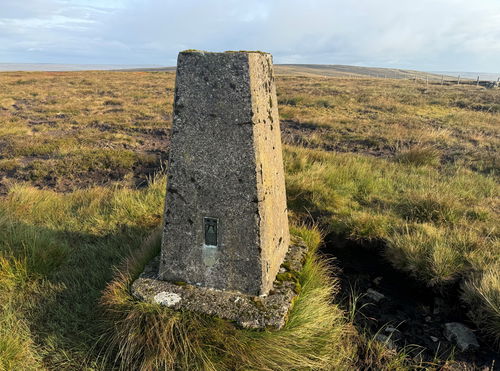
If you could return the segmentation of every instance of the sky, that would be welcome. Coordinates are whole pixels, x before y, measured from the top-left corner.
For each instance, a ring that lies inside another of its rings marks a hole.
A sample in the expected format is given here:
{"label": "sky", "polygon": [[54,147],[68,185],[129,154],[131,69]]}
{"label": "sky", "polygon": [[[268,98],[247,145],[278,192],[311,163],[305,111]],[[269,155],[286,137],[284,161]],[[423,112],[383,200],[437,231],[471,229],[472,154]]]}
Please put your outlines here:
{"label": "sky", "polygon": [[178,52],[185,49],[198,49],[212,51],[239,50],[262,50],[273,54],[275,63],[345,64],[350,65],[415,69],[427,71],[455,71],[500,72],[500,0],[253,0],[0,0],[0,63],[120,64],[174,66]]}

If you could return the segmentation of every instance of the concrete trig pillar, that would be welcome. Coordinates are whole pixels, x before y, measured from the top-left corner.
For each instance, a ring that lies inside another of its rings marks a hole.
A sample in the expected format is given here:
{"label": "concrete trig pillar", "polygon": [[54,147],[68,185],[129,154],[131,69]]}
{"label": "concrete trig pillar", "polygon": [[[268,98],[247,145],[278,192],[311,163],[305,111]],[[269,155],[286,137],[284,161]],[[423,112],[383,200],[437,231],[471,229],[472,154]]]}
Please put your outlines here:
{"label": "concrete trig pillar", "polygon": [[289,236],[279,120],[271,54],[257,52],[236,52],[212,53],[197,51],[184,51],[178,55],[172,134],[168,172],[166,205],[159,274],[160,278],[171,282],[180,281],[199,286],[225,290],[233,290],[252,295],[268,294],[289,246]]}

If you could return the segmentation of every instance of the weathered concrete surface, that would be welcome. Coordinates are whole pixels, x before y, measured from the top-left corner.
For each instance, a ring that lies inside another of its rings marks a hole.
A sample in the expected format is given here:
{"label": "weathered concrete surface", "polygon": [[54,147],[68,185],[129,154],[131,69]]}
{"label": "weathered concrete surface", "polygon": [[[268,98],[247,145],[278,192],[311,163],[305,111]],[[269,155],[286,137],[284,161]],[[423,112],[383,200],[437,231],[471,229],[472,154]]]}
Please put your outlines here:
{"label": "weathered concrete surface", "polygon": [[[289,245],[289,238],[279,121],[271,55],[258,52],[240,52],[210,53],[195,51],[186,51],[179,54],[177,72],[166,204],[159,277],[169,281],[184,281],[194,285],[224,290],[235,290],[252,295],[260,295],[268,293]],[[211,235],[207,244],[206,229]],[[216,234],[211,226],[216,225]]]}
{"label": "weathered concrete surface", "polygon": [[148,302],[163,305],[176,310],[187,310],[219,317],[235,322],[241,327],[254,329],[263,328],[281,329],[285,322],[290,308],[299,288],[297,283],[298,275],[303,266],[307,249],[303,246],[295,245],[290,247],[280,270],[281,272],[278,276],[269,295],[260,297],[248,295],[233,291],[224,291],[191,285],[183,283],[174,283],[162,280],[158,276],[159,257],[153,259],[146,267],[144,271],[132,285],[132,293],[135,298]]}

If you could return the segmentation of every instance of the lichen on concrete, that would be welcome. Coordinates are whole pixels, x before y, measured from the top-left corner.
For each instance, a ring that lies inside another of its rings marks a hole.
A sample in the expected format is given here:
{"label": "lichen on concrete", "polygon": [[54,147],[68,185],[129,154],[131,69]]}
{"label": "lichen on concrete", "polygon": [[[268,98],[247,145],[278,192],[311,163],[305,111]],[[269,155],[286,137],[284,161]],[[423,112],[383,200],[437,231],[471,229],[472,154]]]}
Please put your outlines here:
{"label": "lichen on concrete", "polygon": [[[235,290],[251,295],[263,295],[269,292],[289,245],[289,233],[278,109],[271,54],[257,52],[237,52],[215,53],[193,50],[179,53],[177,68],[173,119],[168,171],[166,202],[159,274],[162,279],[173,282],[178,281],[220,290]],[[207,241],[209,229],[211,238]]]}
{"label": "lichen on concrete", "polygon": [[226,291],[197,286],[184,283],[180,284],[161,280],[158,275],[159,263],[159,255],[147,264],[143,272],[132,285],[132,294],[136,299],[165,306],[175,310],[184,310],[211,315],[231,321],[244,328],[253,329],[259,329],[263,328],[278,329],[283,327],[294,298],[297,294],[298,275],[304,264],[307,248],[300,243],[290,246],[280,269],[282,272],[280,278],[275,280],[273,286],[268,295],[258,296],[247,295],[236,291]]}
{"label": "lichen on concrete", "polygon": [[173,292],[162,291],[157,294],[153,297],[154,302],[168,307],[172,307],[178,303],[182,300],[181,296]]}

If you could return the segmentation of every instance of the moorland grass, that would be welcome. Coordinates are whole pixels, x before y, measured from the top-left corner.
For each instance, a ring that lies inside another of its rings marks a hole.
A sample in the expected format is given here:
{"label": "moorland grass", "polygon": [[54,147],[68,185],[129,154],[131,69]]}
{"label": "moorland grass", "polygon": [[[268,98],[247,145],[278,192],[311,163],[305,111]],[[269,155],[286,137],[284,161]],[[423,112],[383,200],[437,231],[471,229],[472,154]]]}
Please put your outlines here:
{"label": "moorland grass", "polygon": [[281,118],[317,127],[321,131],[299,131],[295,133],[307,147],[342,152],[352,152],[419,164],[454,164],[466,167],[481,173],[497,175],[500,168],[500,154],[498,149],[500,118],[497,108],[500,104],[498,89],[487,89],[468,86],[441,86],[433,83],[427,87],[405,80],[319,78],[282,76],[277,79]]}
{"label": "moorland grass", "polygon": [[130,285],[149,259],[159,252],[159,234],[148,241],[138,253],[127,261],[114,280],[107,288],[103,298],[103,303],[108,312],[111,327],[109,334],[109,357],[114,359],[120,369],[154,370],[159,369],[240,370],[286,370],[295,369],[306,370],[347,369],[354,366],[356,349],[353,333],[347,322],[343,313],[331,300],[337,288],[337,283],[331,277],[324,261],[318,259],[315,252],[321,240],[317,231],[302,227],[292,229],[292,234],[303,237],[310,251],[299,279],[301,290],[295,301],[284,328],[278,331],[260,331],[240,329],[229,322],[189,312],[177,312],[156,304],[139,302],[130,295]]}
{"label": "moorland grass", "polygon": [[497,228],[498,184],[493,177],[478,173],[466,168],[451,167],[445,171],[439,171],[436,167],[394,162],[390,160],[349,154],[327,153],[323,151],[292,147],[285,147],[285,156],[287,189],[290,209],[301,218],[312,217],[331,232],[353,239],[376,240],[384,241],[386,246],[384,253],[393,266],[406,272],[437,290],[441,290],[458,281],[462,286],[461,298],[470,305],[471,316],[482,330],[498,342],[499,338],[500,282],[497,274],[500,270],[500,236]]}
{"label": "moorland grass", "polygon": [[[39,187],[49,186],[59,192],[120,181],[133,187],[135,178],[144,178],[166,160],[168,148],[168,130],[171,119],[175,73],[89,71],[85,72],[0,72],[0,159],[16,160],[7,164],[6,179],[0,178],[0,192],[9,179],[27,181]],[[406,80],[333,78],[289,76],[277,76],[281,119],[296,121],[300,125],[293,133],[293,140],[286,135],[282,138],[289,144],[297,143],[312,148],[358,153],[418,164],[457,164],[485,174],[498,174],[500,160],[498,137],[500,96],[497,90],[466,85],[458,86],[423,85]],[[321,130],[300,130],[307,127]]]}
{"label": "moorland grass", "polygon": [[[147,188],[135,189],[138,173],[143,184],[149,170],[157,171],[166,157],[173,96],[174,73],[115,72],[0,73],[0,189],[0,209],[0,353],[3,369],[71,368],[98,368],[93,345],[102,334],[97,306],[102,291],[113,277],[112,267],[139,248],[143,239],[160,223],[165,180],[159,179]],[[285,156],[289,212],[294,222],[312,218],[328,230],[353,239],[383,240],[388,261],[436,289],[444,289],[453,282],[461,282],[461,297],[469,306],[469,315],[490,337],[499,339],[500,280],[498,227],[498,137],[500,96],[497,91],[469,86],[425,86],[410,81],[396,80],[277,76],[281,117],[296,124],[282,136],[286,143]],[[358,350],[358,360],[380,359]],[[365,341],[358,349],[371,349]]]}
{"label": "moorland grass", "polygon": [[113,276],[113,266],[117,265],[132,251],[140,246],[141,242],[160,221],[165,188],[164,178],[160,178],[148,187],[141,190],[115,187],[85,189],[66,194],[40,190],[27,186],[14,186],[0,204],[0,325],[0,370],[48,369],[91,369],[96,367],[97,357],[94,352],[95,344],[101,335],[101,313],[98,304],[102,291]]}
{"label": "moorland grass", "polygon": [[63,194],[22,186],[13,187],[1,203],[0,232],[0,369],[10,370],[71,369],[193,369],[193,364],[202,369],[249,369],[272,370],[304,369],[349,369],[364,367],[403,369],[412,364],[411,359],[370,340],[367,347],[365,335],[359,336],[346,315],[332,300],[339,286],[325,260],[319,258],[315,251],[322,241],[320,232],[316,228],[292,227],[292,234],[306,242],[310,249],[305,267],[300,276],[301,290],[285,327],[279,331],[255,331],[238,329],[232,323],[191,313],[176,313],[164,307],[134,301],[128,290],[131,280],[138,275],[147,261],[159,251],[159,226],[166,184],[163,177],[159,177],[146,188],[139,189],[99,187]]}
{"label": "moorland grass", "polygon": [[[166,159],[171,110],[171,106],[174,73],[160,74],[136,72],[134,81],[128,81],[126,72],[86,72],[64,73],[46,72],[22,73],[0,73],[0,170],[10,179],[27,182],[38,187],[48,186],[59,191],[69,191],[84,187],[114,183],[118,181],[133,186],[139,182],[145,183],[147,176],[158,170]],[[0,177],[0,193],[5,179]]]}

